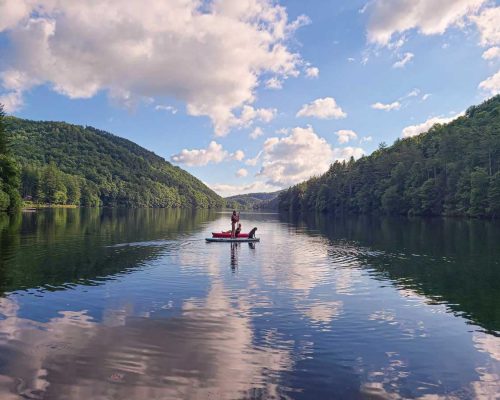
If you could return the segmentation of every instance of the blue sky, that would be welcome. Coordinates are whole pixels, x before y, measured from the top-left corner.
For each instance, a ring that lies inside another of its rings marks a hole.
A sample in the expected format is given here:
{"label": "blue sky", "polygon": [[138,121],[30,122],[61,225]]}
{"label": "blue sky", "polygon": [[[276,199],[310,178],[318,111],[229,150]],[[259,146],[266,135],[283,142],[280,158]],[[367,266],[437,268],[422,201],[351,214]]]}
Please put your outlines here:
{"label": "blue sky", "polygon": [[325,171],[333,160],[370,154],[382,141],[390,144],[399,137],[415,135],[437,122],[447,122],[470,106],[500,92],[500,8],[498,2],[485,0],[388,0],[330,1],[204,0],[131,0],[125,3],[115,0],[68,2],[57,0],[8,0],[0,4],[0,100],[14,116],[38,120],[58,120],[100,128],[129,139],[180,165],[223,195],[246,192],[277,190]]}

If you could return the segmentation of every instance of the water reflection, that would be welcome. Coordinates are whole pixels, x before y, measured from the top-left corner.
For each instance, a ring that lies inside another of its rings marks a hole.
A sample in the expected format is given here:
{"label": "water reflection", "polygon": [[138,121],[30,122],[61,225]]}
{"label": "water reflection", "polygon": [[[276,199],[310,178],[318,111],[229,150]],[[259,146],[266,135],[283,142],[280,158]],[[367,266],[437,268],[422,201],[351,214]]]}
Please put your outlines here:
{"label": "water reflection", "polygon": [[233,272],[237,269],[238,265],[238,255],[240,243],[230,243],[230,250],[231,254],[230,261],[231,268],[233,271]]}
{"label": "water reflection", "polygon": [[[164,252],[165,246],[179,246],[177,239],[184,234],[190,234],[202,228],[202,224],[214,220],[218,216],[213,212],[202,210],[162,210],[140,209],[135,210],[113,209],[54,209],[28,213],[9,215],[0,213],[0,293],[14,290],[44,286],[51,290],[64,287],[69,283],[85,282],[92,285],[98,277],[104,277],[138,268],[157,258]],[[159,246],[142,246],[137,243],[162,239]]]}
{"label": "water reflection", "polygon": [[9,318],[0,322],[2,374],[0,378],[0,395],[4,398],[14,397],[12,391],[26,398],[75,399],[123,398],[132,399],[157,398],[167,399],[190,398],[211,398],[226,399],[251,397],[256,393],[265,398],[277,397],[277,377],[280,371],[290,369],[293,363],[289,345],[280,341],[279,335],[269,331],[265,346],[253,346],[254,335],[249,316],[229,305],[227,294],[222,286],[214,285],[205,299],[191,299],[184,302],[180,316],[170,319],[126,316],[118,323],[98,323],[84,310],[77,312],[63,311],[46,323],[37,324],[17,316],[18,304],[3,301],[0,311]]}
{"label": "water reflection", "polygon": [[445,303],[460,315],[464,315],[491,332],[500,332],[500,251],[500,223],[482,220],[446,219],[424,219],[356,217],[335,220],[328,223],[318,215],[292,216],[285,215],[281,217],[291,222],[297,229],[304,229],[306,234],[311,235],[320,234],[327,237],[333,244],[350,242],[353,248],[363,247],[370,250],[359,252],[355,257],[359,260],[379,278],[393,280],[402,290],[411,290],[423,295],[430,302]]}
{"label": "water reflection", "polygon": [[[468,235],[458,229],[476,229],[460,223],[452,228],[420,222],[393,222],[368,220],[330,221],[327,228],[314,219],[286,219],[266,214],[241,214],[247,225],[258,226],[262,241],[257,246],[235,243],[206,244],[204,238],[227,222],[227,214],[173,212],[164,210],[75,210],[66,213],[50,212],[11,218],[0,229],[1,288],[6,292],[0,298],[0,398],[87,399],[125,398],[130,399],[280,398],[289,399],[344,398],[438,399],[453,398],[494,398],[500,389],[500,339],[493,334],[496,322],[497,300],[491,301],[498,281],[488,281],[481,273],[494,280],[498,273],[497,248],[493,245],[496,229],[483,225],[489,234],[468,247],[448,242],[450,231],[456,240]],[[458,292],[452,275],[465,285],[462,297]],[[478,259],[483,262],[484,268],[473,263]],[[471,303],[470,296],[483,296]],[[427,238],[435,231],[435,240]]]}

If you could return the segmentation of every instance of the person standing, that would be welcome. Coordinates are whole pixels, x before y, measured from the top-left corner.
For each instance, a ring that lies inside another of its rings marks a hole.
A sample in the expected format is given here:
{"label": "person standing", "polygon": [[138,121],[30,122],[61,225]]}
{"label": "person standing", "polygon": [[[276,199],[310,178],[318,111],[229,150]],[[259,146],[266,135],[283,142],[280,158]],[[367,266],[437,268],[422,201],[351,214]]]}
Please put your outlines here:
{"label": "person standing", "polygon": [[231,233],[231,238],[235,238],[236,225],[239,221],[240,217],[239,213],[236,213],[236,212],[234,209],[231,218],[231,224],[232,228]]}

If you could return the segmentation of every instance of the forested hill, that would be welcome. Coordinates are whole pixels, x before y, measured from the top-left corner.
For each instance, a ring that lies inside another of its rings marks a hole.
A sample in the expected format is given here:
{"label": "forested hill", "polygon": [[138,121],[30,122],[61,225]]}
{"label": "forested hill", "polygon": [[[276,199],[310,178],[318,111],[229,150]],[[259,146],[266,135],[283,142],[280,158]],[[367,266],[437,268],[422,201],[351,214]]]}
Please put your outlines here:
{"label": "forested hill", "polygon": [[226,207],[236,209],[278,209],[278,196],[280,191],[275,192],[267,193],[252,193],[227,197],[225,198],[226,202]]}
{"label": "forested hill", "polygon": [[21,167],[21,194],[24,199],[30,199],[35,202],[57,204],[78,204],[86,206],[171,207],[193,207],[206,208],[223,206],[223,199],[197,179],[185,171],[169,163],[162,158],[130,141],[91,127],[83,127],[60,122],[39,122],[7,117],[5,123],[11,150]]}
{"label": "forested hill", "polygon": [[306,211],[310,210],[333,213],[414,215],[487,216],[500,217],[500,96],[496,96],[478,106],[469,107],[465,115],[446,125],[436,125],[427,132],[407,139],[399,139],[390,147],[382,146],[369,156],[347,162],[335,162],[325,174],[297,185],[280,194],[279,203],[281,210]]}

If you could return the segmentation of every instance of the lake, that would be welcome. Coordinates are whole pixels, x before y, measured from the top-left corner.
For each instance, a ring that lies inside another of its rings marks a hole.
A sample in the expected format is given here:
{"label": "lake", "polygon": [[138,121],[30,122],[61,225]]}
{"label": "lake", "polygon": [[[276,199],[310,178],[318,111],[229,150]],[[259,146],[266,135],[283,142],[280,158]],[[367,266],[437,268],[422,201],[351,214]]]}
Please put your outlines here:
{"label": "lake", "polygon": [[213,211],[76,209],[54,209],[0,217],[0,399],[275,399],[499,399],[500,382],[500,223],[480,220],[450,219],[398,219],[358,217],[335,219],[324,216],[293,217],[262,213],[241,213],[244,232],[256,226],[260,244],[205,243],[211,232],[230,228],[230,213]]}

